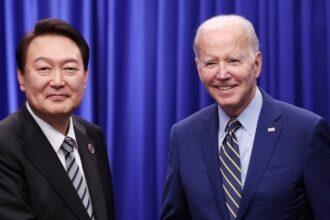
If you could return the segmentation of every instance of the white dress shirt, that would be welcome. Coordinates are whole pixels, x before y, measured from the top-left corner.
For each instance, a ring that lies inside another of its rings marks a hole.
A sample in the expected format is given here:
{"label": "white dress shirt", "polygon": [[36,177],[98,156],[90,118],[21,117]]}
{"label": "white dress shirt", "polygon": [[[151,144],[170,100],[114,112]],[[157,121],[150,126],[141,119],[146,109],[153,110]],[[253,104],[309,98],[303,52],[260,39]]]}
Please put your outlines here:
{"label": "white dress shirt", "polygon": [[[240,156],[241,170],[241,174],[242,188],[244,185],[245,181],[251,156],[255,135],[258,121],[262,105],[262,95],[259,89],[257,87],[255,96],[249,104],[241,113],[237,118],[240,122],[242,126],[234,133],[238,141],[239,145]],[[225,129],[230,119],[230,117],[222,110],[220,106],[218,106],[219,121],[218,142],[219,144],[218,148],[220,152],[222,142],[226,135]]]}
{"label": "white dress shirt", "polygon": [[56,153],[65,170],[66,170],[65,156],[62,150],[61,151],[61,146],[66,136],[67,136],[73,139],[75,143],[75,145],[73,148],[75,159],[79,167],[79,169],[82,175],[85,180],[87,187],[87,191],[88,189],[88,184],[84,174],[84,171],[82,165],[80,156],[78,150],[78,145],[75,134],[73,126],[72,117],[70,117],[69,127],[67,135],[65,136],[35,114],[30,107],[27,101],[26,104],[28,110],[43,132]]}

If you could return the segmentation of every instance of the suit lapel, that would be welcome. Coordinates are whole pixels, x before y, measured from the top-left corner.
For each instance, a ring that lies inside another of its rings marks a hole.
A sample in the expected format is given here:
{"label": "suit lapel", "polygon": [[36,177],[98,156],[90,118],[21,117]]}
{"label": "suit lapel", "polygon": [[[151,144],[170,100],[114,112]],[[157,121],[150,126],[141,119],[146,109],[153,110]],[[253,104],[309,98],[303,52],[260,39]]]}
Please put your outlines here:
{"label": "suit lapel", "polygon": [[81,158],[82,164],[87,182],[89,191],[91,198],[93,207],[93,211],[95,214],[96,219],[108,219],[105,203],[105,199],[102,186],[99,175],[99,170],[96,157],[98,153],[97,150],[97,146],[95,146],[95,142],[91,139],[86,136],[86,132],[84,126],[78,122],[79,121],[74,120],[74,124],[75,132],[78,143],[79,149],[79,153]]}
{"label": "suit lapel", "polygon": [[73,186],[64,168],[46,137],[25,107],[24,106],[20,113],[20,123],[21,135],[26,141],[25,147],[23,145],[23,150],[27,158],[36,168],[48,181],[49,183],[63,200],[70,209],[76,214],[79,219],[89,219],[86,211],[82,204],[80,199]]}
{"label": "suit lapel", "polygon": [[219,169],[220,167],[218,156],[218,122],[219,124],[218,116],[217,105],[213,105],[209,114],[204,119],[204,126],[200,133],[200,146],[201,146],[205,162],[208,174],[219,209],[224,219],[229,219],[227,209],[225,205],[225,196],[221,186],[222,182]]}
{"label": "suit lapel", "polygon": [[259,118],[253,147],[250,161],[247,175],[245,183],[242,194],[242,199],[240,203],[240,208],[238,214],[238,219],[241,219],[246,211],[255,193],[264,173],[266,169],[281,132],[281,124],[276,123],[276,119],[280,117],[280,111],[276,105],[274,100],[262,91],[263,97],[263,106]]}

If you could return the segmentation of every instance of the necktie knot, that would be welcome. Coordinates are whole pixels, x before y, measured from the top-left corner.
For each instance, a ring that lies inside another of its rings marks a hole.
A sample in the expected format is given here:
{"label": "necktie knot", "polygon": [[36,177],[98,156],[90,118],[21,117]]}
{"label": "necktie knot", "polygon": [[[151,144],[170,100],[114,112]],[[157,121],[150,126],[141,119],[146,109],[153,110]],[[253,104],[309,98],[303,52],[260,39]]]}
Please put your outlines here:
{"label": "necktie knot", "polygon": [[65,136],[64,142],[63,140],[62,146],[61,146],[63,150],[70,153],[73,152],[74,140],[71,138],[67,136],[66,138]]}
{"label": "necktie knot", "polygon": [[226,131],[227,130],[228,132],[232,132],[235,133],[236,130],[241,127],[241,123],[235,118],[231,118],[227,125]]}

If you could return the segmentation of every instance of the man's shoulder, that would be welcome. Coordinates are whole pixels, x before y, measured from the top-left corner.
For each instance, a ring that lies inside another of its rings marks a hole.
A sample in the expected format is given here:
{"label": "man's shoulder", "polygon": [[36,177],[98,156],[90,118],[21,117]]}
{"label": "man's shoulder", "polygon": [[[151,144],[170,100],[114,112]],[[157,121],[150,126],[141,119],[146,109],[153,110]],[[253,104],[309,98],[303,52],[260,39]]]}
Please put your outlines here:
{"label": "man's shoulder", "polygon": [[18,112],[14,112],[6,117],[0,121],[0,136],[4,137],[8,137],[8,134],[12,133],[14,129],[15,130],[16,130],[18,125]]}
{"label": "man's shoulder", "polygon": [[101,132],[102,130],[99,126],[91,122],[90,122],[83,118],[77,115],[72,115],[73,123],[75,127],[84,131],[95,132]]}
{"label": "man's shoulder", "polygon": [[319,119],[323,118],[319,115],[309,110],[290,103],[279,100],[272,97],[263,91],[263,104],[262,111],[265,112],[275,112],[279,111],[280,115],[282,115],[282,119],[285,119],[287,122],[295,120],[303,121],[307,121]]}
{"label": "man's shoulder", "polygon": [[0,129],[1,129],[8,126],[12,125],[17,119],[17,112],[15,112],[11,114],[1,120],[0,121]]}
{"label": "man's shoulder", "polygon": [[212,104],[208,106],[207,106],[196,112],[179,121],[174,124],[174,126],[179,127],[187,128],[188,127],[195,127],[213,118],[216,118],[218,110],[217,105],[218,104]]}
{"label": "man's shoulder", "polygon": [[16,155],[19,150],[21,146],[25,143],[25,134],[23,133],[24,129],[23,125],[24,126],[27,122],[20,120],[19,113],[20,112],[14,112],[5,118],[0,121],[0,150],[1,154],[6,154],[8,157],[8,153],[11,152],[11,155]]}
{"label": "man's shoulder", "polygon": [[288,116],[287,119],[303,121],[314,120],[323,118],[321,116],[307,109],[282,101],[278,101],[278,105],[279,105],[284,115]]}

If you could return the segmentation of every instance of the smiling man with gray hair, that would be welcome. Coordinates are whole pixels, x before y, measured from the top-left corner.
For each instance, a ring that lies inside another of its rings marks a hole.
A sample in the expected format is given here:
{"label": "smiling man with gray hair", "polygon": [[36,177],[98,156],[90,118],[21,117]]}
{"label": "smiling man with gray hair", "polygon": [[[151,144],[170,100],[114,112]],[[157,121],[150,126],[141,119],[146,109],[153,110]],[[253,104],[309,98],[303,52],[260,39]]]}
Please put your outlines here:
{"label": "smiling man with gray hair", "polygon": [[207,20],[198,28],[194,43],[195,59],[200,79],[216,103],[209,106],[173,125],[170,136],[170,146],[166,179],[162,204],[161,220],[232,220],[236,219],[247,220],[293,220],[330,219],[330,143],[328,123],[325,119],[311,112],[274,99],[256,85],[261,72],[262,58],[257,37],[250,21],[238,15],[222,15]]}

